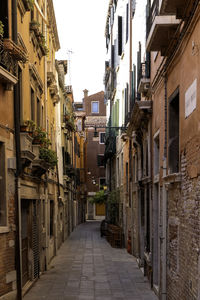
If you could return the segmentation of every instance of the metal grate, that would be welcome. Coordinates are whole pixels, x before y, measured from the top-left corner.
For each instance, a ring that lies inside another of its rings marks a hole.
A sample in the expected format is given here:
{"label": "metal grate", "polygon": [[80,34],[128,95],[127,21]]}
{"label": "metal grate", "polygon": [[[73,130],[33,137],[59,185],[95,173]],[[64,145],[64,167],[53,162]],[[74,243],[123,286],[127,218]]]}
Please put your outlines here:
{"label": "metal grate", "polygon": [[33,275],[34,279],[38,277],[39,277],[39,244],[38,233],[37,216],[37,205],[36,200],[33,200],[33,214],[32,231],[32,241],[33,259],[33,264],[34,262],[33,269]]}

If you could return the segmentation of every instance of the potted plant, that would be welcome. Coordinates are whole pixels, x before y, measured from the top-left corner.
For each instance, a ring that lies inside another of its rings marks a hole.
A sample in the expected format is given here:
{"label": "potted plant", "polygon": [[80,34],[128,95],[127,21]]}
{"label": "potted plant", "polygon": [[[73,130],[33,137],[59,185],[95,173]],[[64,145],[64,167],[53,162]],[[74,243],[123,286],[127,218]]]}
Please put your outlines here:
{"label": "potted plant", "polygon": [[43,55],[47,55],[49,50],[48,49],[46,45],[46,41],[44,36],[40,31],[39,36],[39,40],[38,38],[39,45],[43,54]]}
{"label": "potted plant", "polygon": [[35,130],[36,126],[35,122],[31,120],[27,120],[22,124],[20,126],[20,131],[23,132],[27,132],[32,136],[33,131]]}
{"label": "potted plant", "polygon": [[38,21],[34,20],[33,19],[30,23],[30,30],[33,30],[37,36],[38,33],[39,35],[39,31],[40,23]]}
{"label": "potted plant", "polygon": [[54,167],[56,165],[57,161],[57,157],[56,152],[50,149],[43,147],[41,147],[39,153],[39,158],[42,159],[52,167]]}
{"label": "potted plant", "polygon": [[51,145],[51,142],[48,137],[48,133],[40,127],[38,127],[34,130],[33,135],[33,144],[39,144],[44,147],[48,148],[49,145]]}

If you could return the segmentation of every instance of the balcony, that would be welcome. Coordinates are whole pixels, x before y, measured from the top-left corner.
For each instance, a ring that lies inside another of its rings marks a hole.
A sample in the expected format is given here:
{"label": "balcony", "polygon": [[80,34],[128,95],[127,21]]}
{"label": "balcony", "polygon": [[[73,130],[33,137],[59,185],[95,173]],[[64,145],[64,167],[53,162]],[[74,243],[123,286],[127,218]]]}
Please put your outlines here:
{"label": "balcony", "polygon": [[52,85],[50,85],[49,89],[52,100],[54,105],[60,101],[60,97],[58,93],[58,88],[56,84]]}
{"label": "balcony", "polygon": [[141,68],[139,79],[138,91],[143,97],[147,97],[149,95],[150,89],[150,79],[147,73],[148,73],[147,70],[148,65],[146,61],[145,63],[141,63],[141,67],[140,70]]}
{"label": "balcony", "polygon": [[17,62],[21,60],[24,64],[27,60],[27,56],[26,54],[20,46],[16,45],[13,41],[9,39],[4,39],[3,41],[0,37],[0,79],[5,85],[5,89],[8,90],[12,90],[13,85],[14,85],[18,82],[17,75]]}
{"label": "balcony", "polygon": [[53,96],[57,94],[58,94],[58,89],[57,85],[51,85],[49,89],[51,96]]}
{"label": "balcony", "polygon": [[27,133],[25,132],[21,132],[20,135],[21,151],[21,155],[22,165],[25,167],[29,165],[34,159],[36,157],[34,153],[33,154],[33,149],[32,142],[33,138]]}
{"label": "balcony", "polygon": [[176,15],[177,18],[182,18],[183,16],[184,10],[188,1],[186,0],[162,0],[160,6],[160,14],[163,15]]}
{"label": "balcony", "polygon": [[65,114],[63,117],[63,121],[65,124],[65,128],[69,130],[70,131],[74,131],[75,129],[74,119],[73,119],[72,115],[68,114]]}
{"label": "balcony", "polygon": [[66,172],[65,172],[67,176],[71,178],[75,177],[76,173],[76,169],[71,165],[70,164],[66,165],[66,169],[65,167]]}
{"label": "balcony", "polygon": [[105,144],[105,149],[104,158],[105,162],[109,159],[113,157],[116,153],[116,135],[114,130],[111,130],[110,134],[108,133]]}
{"label": "balcony", "polygon": [[33,8],[34,2],[33,0],[22,0],[23,3],[26,10],[27,11],[29,11]]}
{"label": "balcony", "polygon": [[130,125],[131,130],[133,131],[137,130],[142,127],[143,129],[147,129],[149,119],[151,115],[152,111],[152,101],[148,100],[142,100],[140,101],[136,101],[132,114]]}
{"label": "balcony", "polygon": [[177,20],[175,15],[159,15],[159,0],[154,0],[154,1],[150,10],[150,14],[148,19],[147,22],[148,26],[147,27],[147,36],[146,49],[148,52],[153,51],[161,51],[161,55],[166,55],[166,51],[179,25],[180,21],[178,18]]}
{"label": "balcony", "polygon": [[67,94],[72,94],[73,90],[72,91],[72,86],[70,85],[68,86],[66,86],[65,89]]}
{"label": "balcony", "polygon": [[47,172],[50,167],[51,167],[49,163],[48,163],[44,160],[40,158],[40,145],[33,145],[33,152],[35,156],[35,158],[32,163],[32,172],[33,176],[41,177],[41,176]]}

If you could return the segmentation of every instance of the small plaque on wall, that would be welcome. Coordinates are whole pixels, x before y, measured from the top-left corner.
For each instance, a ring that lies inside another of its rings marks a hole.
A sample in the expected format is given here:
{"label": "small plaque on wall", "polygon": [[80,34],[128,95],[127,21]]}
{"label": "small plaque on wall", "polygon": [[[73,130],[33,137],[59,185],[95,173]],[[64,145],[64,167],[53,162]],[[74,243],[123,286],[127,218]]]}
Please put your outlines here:
{"label": "small plaque on wall", "polygon": [[187,90],[185,94],[185,118],[187,118],[196,108],[197,89],[197,80],[196,78]]}

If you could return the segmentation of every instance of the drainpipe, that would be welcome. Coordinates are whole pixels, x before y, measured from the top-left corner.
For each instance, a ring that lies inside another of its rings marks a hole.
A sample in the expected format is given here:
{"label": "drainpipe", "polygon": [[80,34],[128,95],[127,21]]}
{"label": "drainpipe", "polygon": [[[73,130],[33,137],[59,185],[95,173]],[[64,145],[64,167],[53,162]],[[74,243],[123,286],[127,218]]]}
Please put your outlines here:
{"label": "drainpipe", "polygon": [[[48,191],[48,173],[46,173],[45,176],[45,220],[45,269],[48,270],[49,256],[49,222],[48,224],[49,216],[49,210]],[[48,116],[47,112],[48,108],[47,97],[47,58],[48,57],[44,56],[44,74],[45,78],[44,91],[44,106],[45,120],[45,124],[42,124],[46,129],[48,133],[47,127],[48,125]],[[47,18],[47,4],[45,0],[45,21]],[[45,22],[45,37],[47,37],[47,26]]]}
{"label": "drainpipe", "polygon": [[[132,79],[132,70],[133,72],[132,63],[132,1],[134,0],[130,0],[129,3],[129,16],[130,28],[129,33],[130,31],[130,38],[129,36],[130,41],[129,48],[130,53],[129,54],[129,93],[130,117],[131,115],[131,109],[133,109],[133,105],[132,98],[133,100]],[[133,230],[134,232],[133,227],[132,225],[134,223],[132,222],[133,218],[132,199],[132,188],[133,184],[132,180],[133,176],[132,175],[132,171],[131,171],[131,175],[129,171],[129,197],[131,199],[128,199],[131,204],[131,228],[128,229],[131,231],[131,253],[133,253],[133,235],[134,237]],[[129,144],[129,170],[131,170],[130,167],[131,165],[132,167],[132,145],[133,144]],[[130,139],[131,143],[132,143],[132,139]],[[130,178],[131,176],[131,180],[130,182]]]}
{"label": "drainpipe", "polygon": [[[166,240],[167,234],[167,193],[165,185],[163,180],[162,199],[162,212],[163,210],[162,219],[162,235],[161,239],[162,253],[162,278],[161,300],[166,300],[167,298],[167,288],[166,290],[167,284],[167,278],[166,274],[167,270],[166,271],[167,255],[167,244]],[[164,98],[164,106],[165,110],[164,117],[164,146],[163,165],[163,179],[167,174],[166,175],[167,159],[167,78],[166,71],[165,69],[164,78],[164,93],[165,91]]]}
{"label": "drainpipe", "polygon": [[[19,90],[18,85],[14,85],[14,115],[15,137],[15,141],[16,161],[15,184],[15,201],[16,215],[15,219],[16,225],[15,248],[15,262],[16,266],[17,284],[17,299],[20,300],[22,299],[22,289],[21,266],[21,245],[20,222],[20,210],[21,210],[19,189],[20,185],[21,164],[20,153],[20,111],[19,106],[20,108]],[[17,44],[17,2],[16,0],[12,0],[12,37],[13,41]],[[17,68],[16,72],[18,75],[18,64],[16,68]]]}

